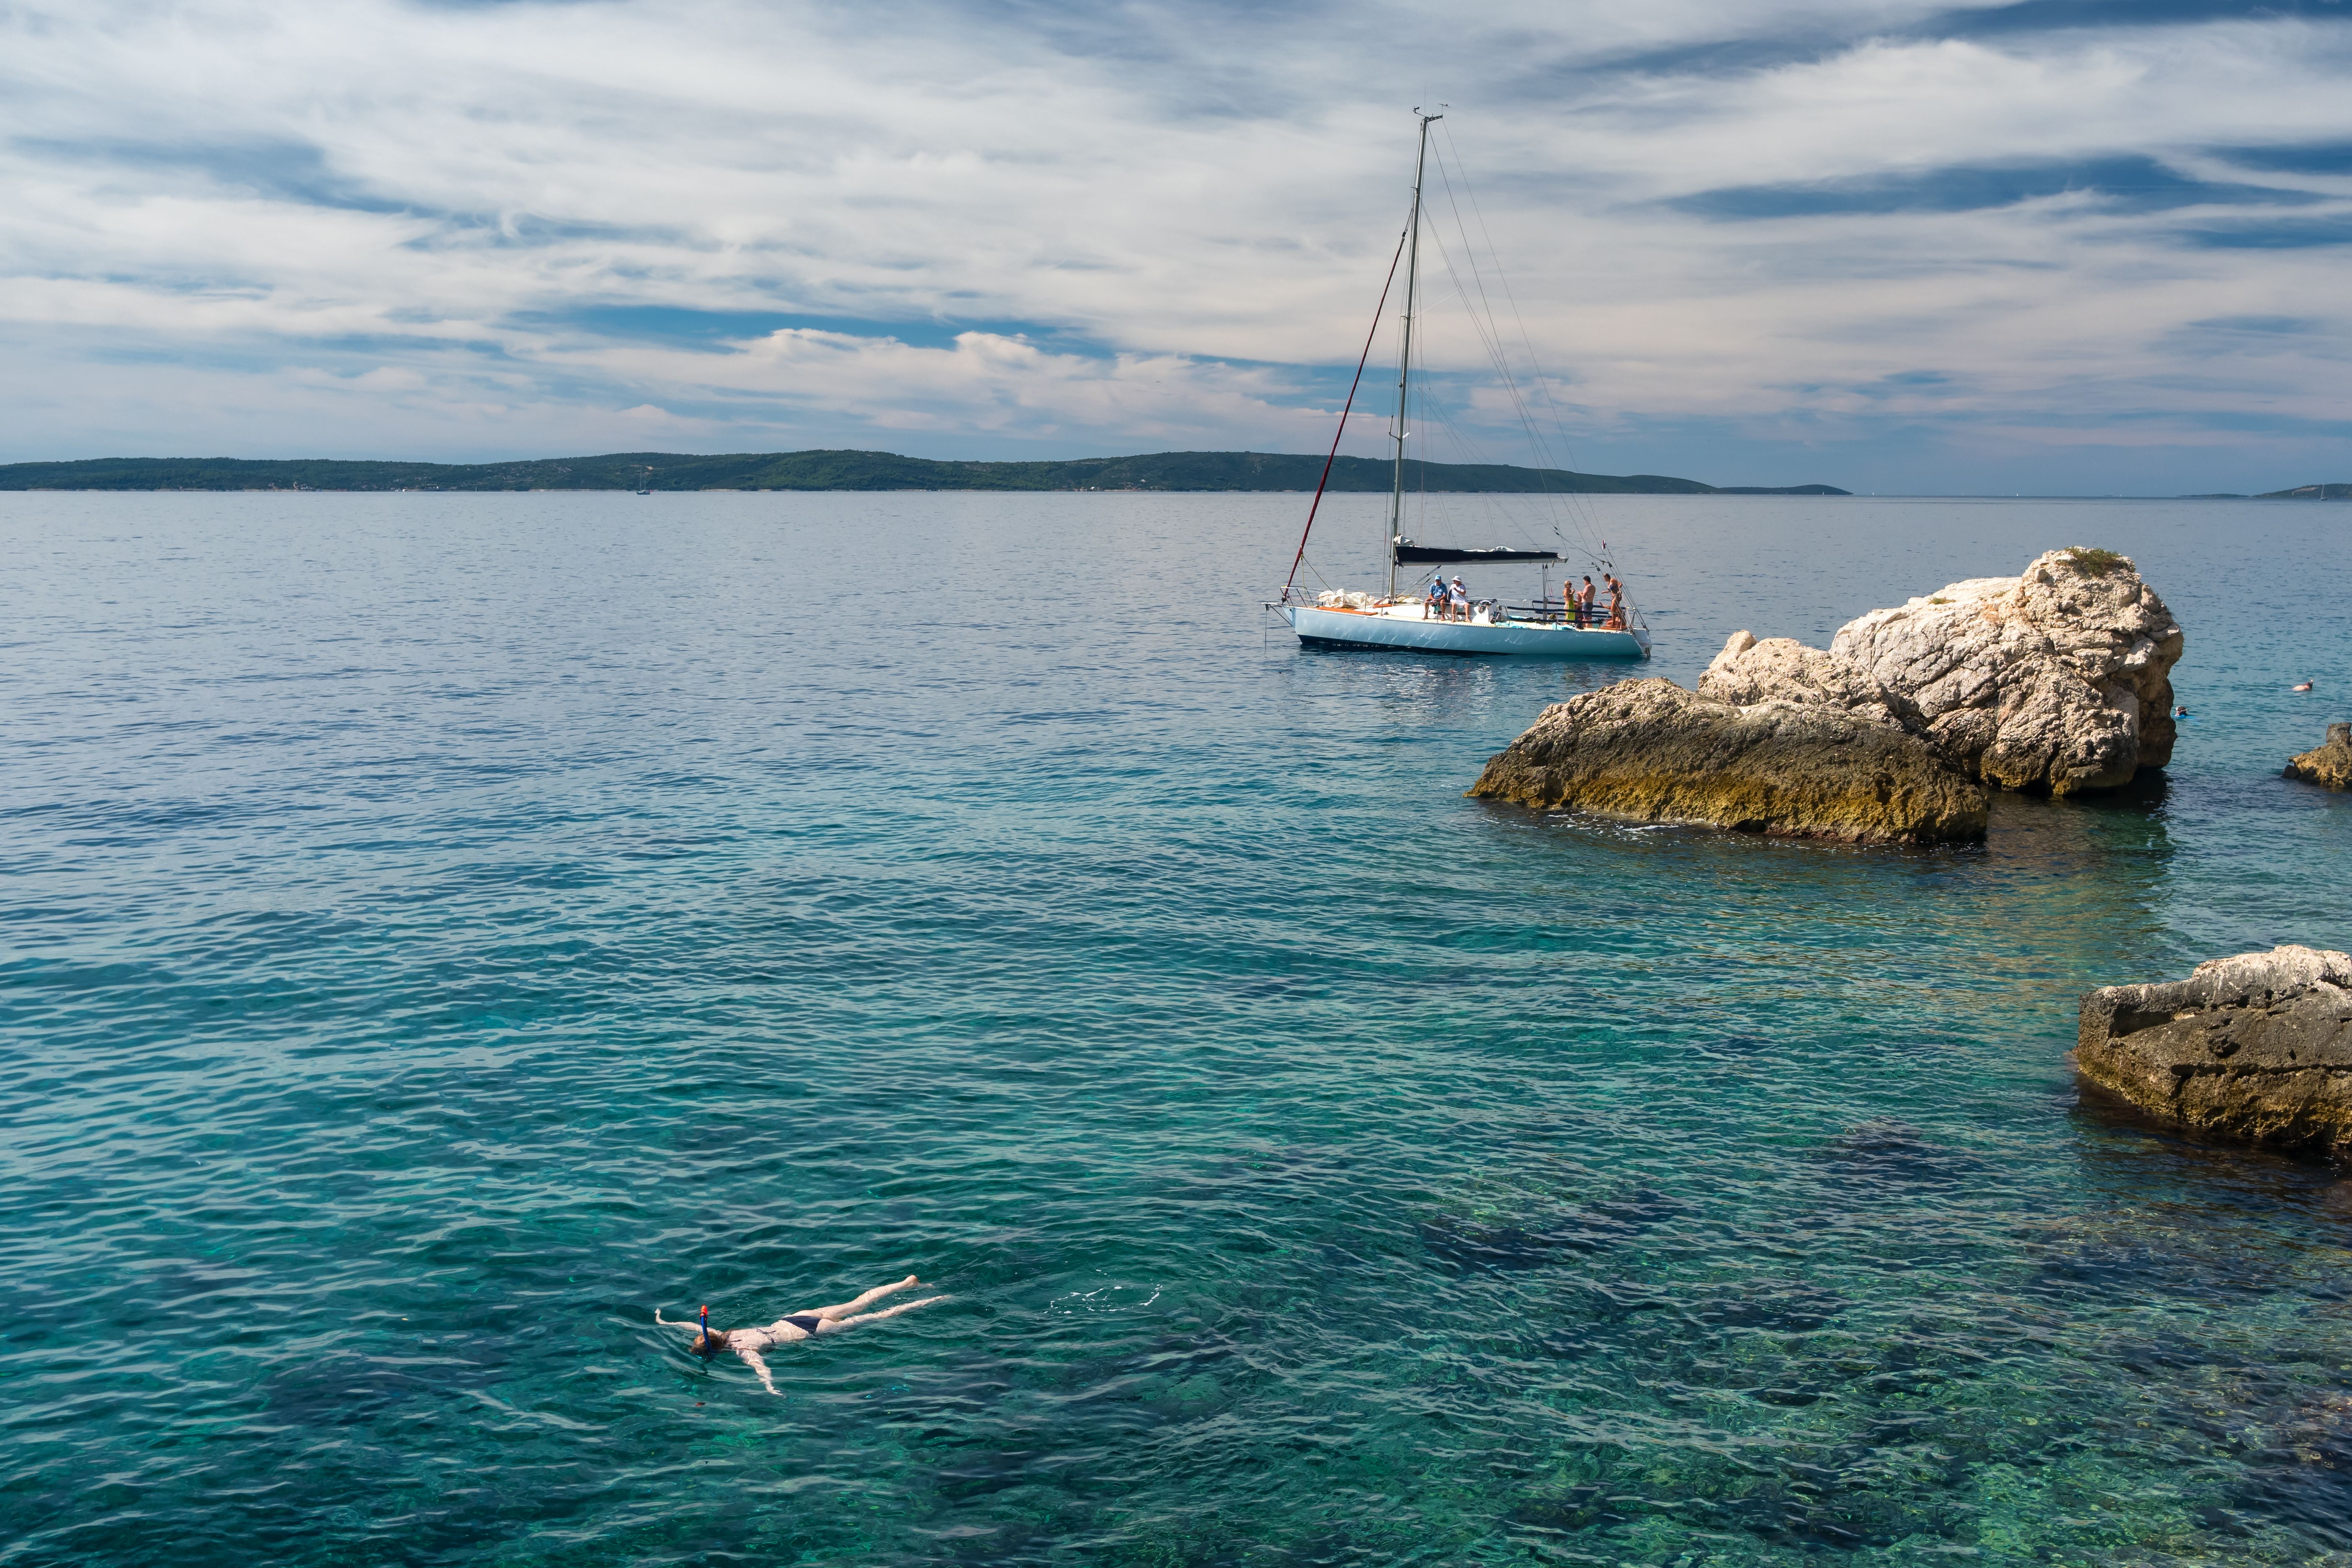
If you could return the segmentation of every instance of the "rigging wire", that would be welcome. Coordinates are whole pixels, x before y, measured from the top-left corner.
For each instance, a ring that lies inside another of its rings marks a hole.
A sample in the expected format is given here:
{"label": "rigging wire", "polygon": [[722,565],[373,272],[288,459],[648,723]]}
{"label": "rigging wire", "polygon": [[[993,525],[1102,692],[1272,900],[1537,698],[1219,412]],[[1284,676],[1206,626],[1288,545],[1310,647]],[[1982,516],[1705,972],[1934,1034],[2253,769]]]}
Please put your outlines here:
{"label": "rigging wire", "polygon": [[[1474,302],[1452,252],[1439,234],[1433,241],[1468,316],[1486,352],[1496,376],[1511,400],[1514,411],[1536,457],[1546,488],[1539,492],[1554,510],[1548,528],[1555,542],[1567,548],[1572,543],[1560,531],[1561,512],[1573,493],[1549,489],[1552,458],[1517,387],[1501,337],[1490,315],[1481,319],[1478,305],[1487,303],[1481,289],[1479,300]],[[1599,564],[1602,552],[1595,549],[1592,535],[1581,518],[1570,511],[1565,519],[1580,536],[1573,545]],[[1465,453],[1473,451],[1473,445],[1447,416],[1446,424]],[[1476,263],[1465,234],[1464,252],[1475,272]]]}
{"label": "rigging wire", "polygon": [[[1446,190],[1446,203],[1454,211],[1454,223],[1463,237],[1463,247],[1479,293],[1479,301],[1486,310],[1486,325],[1492,331],[1481,331],[1489,341],[1489,354],[1494,360],[1531,444],[1548,465],[1567,468],[1567,463],[1551,458],[1550,447],[1534,426],[1534,419],[1500,349],[1500,337],[1492,301],[1486,294],[1486,275],[1477,260],[1477,247],[1470,244],[1470,230],[1461,216],[1461,197],[1466,197],[1494,265],[1496,285],[1508,307],[1529,367],[1534,370],[1534,380],[1559,445],[1560,457],[1573,462],[1573,447],[1549,378],[1540,374],[1540,361],[1536,355],[1536,344],[1527,330],[1527,322],[1494,242],[1494,234],[1486,226],[1486,213],[1480,206],[1466,167],[1461,167],[1461,153],[1454,150],[1454,136],[1442,126],[1442,145],[1437,155],[1437,173]],[[1605,569],[1612,569],[1608,543],[1599,539],[1590,505],[1570,491],[1547,491],[1559,500],[1559,509],[1580,538],[1586,554]],[[1462,190],[1456,194],[1456,180]]]}
{"label": "rigging wire", "polygon": [[1283,590],[1282,602],[1286,603],[1306,550],[1308,538],[1336,458],[1348,417],[1374,339],[1377,335],[1396,268],[1402,255],[1407,235],[1402,233],[1383,289],[1347,399],[1310,510],[1294,563]]}
{"label": "rigging wire", "polygon": [[[1462,297],[1469,315],[1525,434],[1549,484],[1549,472],[1559,467],[1535,422],[1511,367],[1486,287],[1475,247],[1470,244],[1444,159],[1440,160],[1440,174],[1462,237],[1464,259],[1472,272],[1471,281],[1466,284],[1441,235],[1436,241],[1440,254]],[[1593,532],[1570,492],[1546,489],[1543,493],[1559,506],[1552,533],[1564,544],[1570,542],[1559,531],[1558,516],[1563,516],[1580,536],[1578,543],[1587,555],[1601,563],[1605,547],[1595,549]],[[1478,297],[1475,308],[1470,304],[1470,295],[1474,284]],[[1519,324],[1523,341],[1527,338],[1523,320]],[[1532,364],[1532,342],[1528,345]]]}
{"label": "rigging wire", "polygon": [[[1507,275],[1465,165],[1460,166],[1461,191],[1469,199],[1472,214],[1477,220],[1488,254],[1495,258],[1494,271],[1511,311],[1531,368],[1537,369],[1536,383],[1559,440],[1564,468],[1573,461],[1573,447],[1549,378],[1539,373],[1540,363]],[[1589,552],[1597,531],[1591,506],[1571,495],[1566,499],[1566,510],[1583,537]],[[1441,128],[1440,171],[1446,186],[1449,204],[1454,208],[1458,226],[1462,223],[1448,164],[1461,163],[1456,150],[1450,161],[1446,153],[1454,149],[1449,129]],[[1596,560],[1605,567],[1611,566],[1605,540],[1600,542]],[[1466,247],[1466,227],[1463,230]]]}

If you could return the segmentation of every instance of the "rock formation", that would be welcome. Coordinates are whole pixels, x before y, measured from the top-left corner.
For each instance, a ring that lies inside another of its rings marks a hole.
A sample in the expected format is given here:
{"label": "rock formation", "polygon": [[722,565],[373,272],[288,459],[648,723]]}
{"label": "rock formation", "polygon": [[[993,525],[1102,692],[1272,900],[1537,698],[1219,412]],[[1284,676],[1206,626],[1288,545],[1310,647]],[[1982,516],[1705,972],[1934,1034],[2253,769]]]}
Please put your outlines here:
{"label": "rock formation", "polygon": [[1626,680],[1548,708],[1508,749],[1491,759],[1470,795],[1513,801],[1538,810],[1571,809],[1638,821],[1697,823],[1756,832],[1869,842],[1924,843],[1979,839],[1985,835],[1989,801],[1984,789],[1900,727],[1861,718],[1827,705],[1770,701],[1743,707],[1692,694],[1665,679]]}
{"label": "rock formation", "polygon": [[2320,784],[2334,790],[2352,789],[2352,723],[2337,722],[2329,724],[2325,745],[2293,757],[2284,771],[2284,776]]}
{"label": "rock formation", "polygon": [[1745,630],[1734,633],[1700,679],[1696,689],[1702,696],[1740,706],[1773,701],[1838,708],[1866,721],[1896,729],[1904,728],[1882,687],[1866,670],[1829,652],[1784,637],[1758,639]]}
{"label": "rock formation", "polygon": [[2189,1133],[2314,1152],[2352,1151],[2352,958],[2342,952],[2291,945],[2200,963],[2187,981],[2105,987],[2083,998],[2074,1061],[2084,1077]]}
{"label": "rock formation", "polygon": [[2176,736],[2169,673],[2183,650],[2182,630],[2127,559],[2109,552],[2077,548],[2043,553],[2018,577],[1965,580],[1895,608],[1873,611],[1840,628],[1828,651],[1736,633],[1699,682],[1699,694],[1742,705],[1774,700],[1822,705],[1920,736],[1969,774],[2001,787],[2066,795],[2126,784],[2140,768],[2167,764]]}

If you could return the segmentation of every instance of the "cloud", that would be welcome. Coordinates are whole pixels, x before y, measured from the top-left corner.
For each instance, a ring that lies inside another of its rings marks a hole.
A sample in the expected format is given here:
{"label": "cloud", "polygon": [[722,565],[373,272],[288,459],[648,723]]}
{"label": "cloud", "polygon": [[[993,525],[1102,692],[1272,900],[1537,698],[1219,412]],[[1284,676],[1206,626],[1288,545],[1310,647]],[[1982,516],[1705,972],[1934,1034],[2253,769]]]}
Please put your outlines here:
{"label": "cloud", "polygon": [[[1441,330],[1446,297],[1504,286],[1584,466],[1720,471],[1716,452],[1902,452],[1926,485],[2008,450],[2042,459],[2054,429],[2176,427],[2214,460],[2279,461],[2243,425],[2263,418],[2313,459],[2352,449],[2338,413],[2352,312],[2336,283],[2352,235],[2351,24],[2327,14],[1847,3],[1498,5],[1434,24],[1418,8],[749,4],[749,0],[299,7],[247,0],[85,0],[71,8],[0,12],[0,76],[15,132],[1,149],[0,317],[22,343],[7,457],[184,448],[232,405],[268,410],[244,447],[468,456],[581,449],[660,410],[682,444],[878,445],[945,455],[1237,445],[1313,449],[1327,435],[1402,217],[1412,103],[1449,100],[1434,196],[1511,269],[1472,278],[1454,247],[1432,255],[1431,370],[1451,395],[1450,455],[1516,459],[1517,412],[1470,333]],[[2082,435],[2085,488],[2114,488],[2116,444]],[[2294,319],[2291,334],[2200,330],[2222,319]]]}

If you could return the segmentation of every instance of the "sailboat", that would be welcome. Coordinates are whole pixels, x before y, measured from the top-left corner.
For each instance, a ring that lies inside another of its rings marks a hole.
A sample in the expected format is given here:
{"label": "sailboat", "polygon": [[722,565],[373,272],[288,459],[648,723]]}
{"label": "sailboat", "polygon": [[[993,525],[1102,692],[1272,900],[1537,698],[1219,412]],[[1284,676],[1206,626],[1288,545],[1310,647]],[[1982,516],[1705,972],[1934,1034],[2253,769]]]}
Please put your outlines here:
{"label": "sailboat", "polygon": [[[1398,595],[1400,567],[1559,563],[1566,558],[1557,550],[1429,545],[1406,538],[1407,439],[1416,321],[1419,316],[1423,180],[1427,169],[1430,125],[1444,116],[1414,110],[1420,121],[1410,221],[1398,245],[1406,273],[1395,405],[1389,436],[1393,447],[1393,481],[1383,522],[1386,594],[1329,590],[1308,597],[1297,579],[1379,323],[1367,342],[1281,598],[1268,606],[1284,616],[1305,646],[1385,649],[1464,655],[1529,656],[1574,660],[1650,658],[1650,637],[1630,604],[1604,625],[1581,625],[1571,590],[1564,586],[1558,610],[1551,609],[1546,593],[1534,606],[1513,607],[1498,600],[1479,601],[1458,618],[1426,595]],[[1393,259],[1380,310],[1393,287],[1397,259]],[[1613,576],[1605,555],[1595,559],[1606,576]]]}

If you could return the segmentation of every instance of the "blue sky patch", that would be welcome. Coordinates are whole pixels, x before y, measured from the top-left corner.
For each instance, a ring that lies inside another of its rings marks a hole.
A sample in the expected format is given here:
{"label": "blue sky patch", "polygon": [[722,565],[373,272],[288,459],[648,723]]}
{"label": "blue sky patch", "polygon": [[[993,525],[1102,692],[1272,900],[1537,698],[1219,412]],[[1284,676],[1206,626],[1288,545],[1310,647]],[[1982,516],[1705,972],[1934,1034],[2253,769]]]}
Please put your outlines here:
{"label": "blue sky patch", "polygon": [[415,210],[408,204],[389,200],[331,169],[319,147],[299,141],[222,142],[119,140],[72,141],[18,136],[10,140],[11,148],[46,162],[114,171],[201,173],[221,186],[246,190],[261,196],[309,205],[375,213],[400,213]]}
{"label": "blue sky patch", "polygon": [[2175,26],[2218,20],[2266,19],[2301,16],[2342,20],[2345,9],[2339,0],[2022,0],[2018,4],[1989,8],[1958,8],[1939,15],[1916,30],[1934,36],[1970,37],[2088,28]]}
{"label": "blue sky patch", "polygon": [[951,349],[958,336],[970,331],[1025,338],[1052,352],[1109,358],[1109,350],[1046,324],[997,320],[916,320],[902,321],[783,311],[718,310],[659,305],[597,304],[568,310],[524,312],[509,318],[516,326],[546,331],[572,331],[600,337],[720,350],[734,342],[786,330],[823,331],[874,339],[893,338],[915,347]]}
{"label": "blue sky patch", "polygon": [[2352,245],[2352,214],[2305,219],[2283,218],[2274,220],[2207,225],[2183,231],[2179,237],[2192,247],[2210,249],[2282,250]]}
{"label": "blue sky patch", "polygon": [[1807,216],[1980,210],[2073,193],[2093,195],[2117,211],[2149,212],[2207,205],[2297,204],[2319,199],[2306,194],[2256,185],[2201,181],[2181,174],[2152,157],[2126,156],[2090,160],[2000,165],[1963,165],[1817,183],[1727,187],[1675,199],[1671,206],[1714,219],[1747,220]]}
{"label": "blue sky patch", "polygon": [[2305,143],[2212,148],[2211,154],[2250,169],[2287,174],[2352,174],[2352,140]]}

